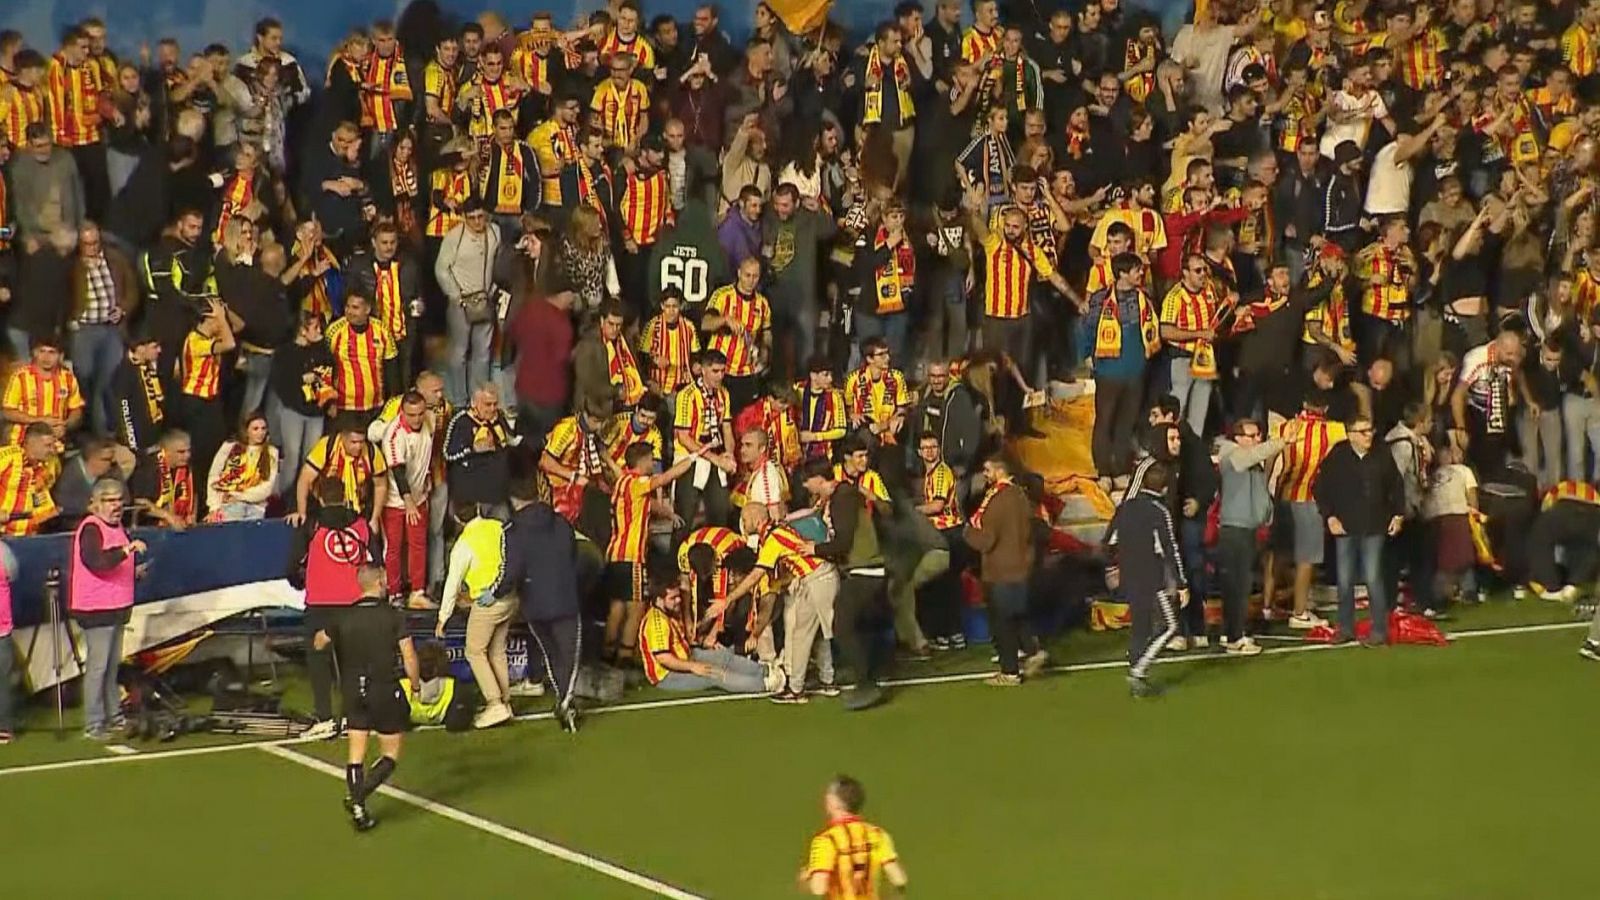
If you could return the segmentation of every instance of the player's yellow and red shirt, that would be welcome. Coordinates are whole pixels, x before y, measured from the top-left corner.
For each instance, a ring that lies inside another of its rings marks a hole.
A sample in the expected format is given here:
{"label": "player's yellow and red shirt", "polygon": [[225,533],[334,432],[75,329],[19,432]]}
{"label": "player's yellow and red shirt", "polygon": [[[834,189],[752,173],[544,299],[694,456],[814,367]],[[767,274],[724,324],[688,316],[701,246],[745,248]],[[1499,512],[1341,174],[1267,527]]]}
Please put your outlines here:
{"label": "player's yellow and red shirt", "polygon": [[[1159,315],[1160,323],[1191,331],[1200,331],[1215,327],[1219,302],[1209,284],[1197,292],[1190,290],[1181,282],[1172,287],[1164,298]],[[1194,353],[1200,341],[1197,337],[1167,342],[1187,353]]]}
{"label": "player's yellow and red shirt", "polygon": [[730,329],[713,334],[708,342],[708,348],[722,352],[728,360],[727,373],[730,377],[747,377],[757,372],[757,356],[761,336],[771,325],[771,309],[767,298],[759,292],[748,295],[741,294],[736,287],[729,285],[716,289],[707,301],[706,314],[723,317],[739,325],[744,330],[737,334]]}
{"label": "player's yellow and red shirt", "polygon": [[688,661],[691,657],[690,648],[684,627],[677,619],[658,607],[652,606],[646,613],[641,623],[638,641],[638,650],[647,680],[652,684],[658,684],[671,672],[656,659],[656,654],[665,652],[680,660]]}
{"label": "player's yellow and red shirt", "polygon": [[342,411],[369,411],[379,408],[387,398],[384,390],[383,377],[384,362],[397,356],[398,349],[388,329],[375,319],[369,320],[366,326],[359,330],[342,318],[333,322],[326,331],[326,342],[335,360],[335,375],[336,405]]}
{"label": "player's yellow and red shirt", "polygon": [[[14,370],[6,386],[3,401],[4,407],[18,409],[30,416],[66,420],[72,413],[82,410],[85,405],[77,379],[72,371],[59,367],[47,376],[31,363]],[[12,423],[8,428],[8,444],[20,444],[25,426]]]}
{"label": "player's yellow and red shirt", "polygon": [[36,534],[42,523],[55,515],[57,510],[50,493],[55,479],[49,463],[29,461],[22,445],[14,443],[0,448],[0,533],[13,536]]}
{"label": "player's yellow and red shirt", "polygon": [[599,54],[602,64],[608,65],[612,57],[620,53],[632,54],[636,63],[635,72],[647,72],[656,69],[656,56],[653,46],[646,40],[637,34],[631,39],[622,38],[613,27],[598,48]]}
{"label": "player's yellow and red shirt", "polygon": [[607,447],[610,457],[619,468],[624,466],[626,453],[633,445],[644,444],[651,448],[651,458],[659,465],[665,465],[665,444],[661,429],[655,425],[645,429],[642,433],[634,428],[632,412],[623,412],[614,416],[608,428],[608,433],[611,437]]}
{"label": "player's yellow and red shirt", "polygon": [[[605,436],[586,434],[576,416],[569,416],[558,421],[547,438],[543,452],[565,467],[575,470],[583,477],[591,481],[604,479],[610,481],[600,453],[604,450]],[[554,474],[548,474],[552,488],[561,488],[570,484],[570,479]],[[592,435],[596,440],[589,440]]]}
{"label": "player's yellow and red shirt", "polygon": [[413,100],[413,95],[404,58],[398,48],[387,58],[374,53],[369,57],[365,82],[370,87],[361,94],[363,124],[369,126],[379,134],[387,134],[397,129],[401,123],[395,104]]}
{"label": "player's yellow and red shirt", "polygon": [[186,336],[181,351],[179,362],[180,388],[183,393],[201,400],[214,400],[220,395],[222,367],[221,361],[216,353],[217,340],[192,329]]}
{"label": "player's yellow and red shirt", "polygon": [[[426,237],[443,237],[450,229],[463,221],[461,206],[474,189],[470,171],[457,171],[451,168],[443,168],[433,171],[430,180],[430,213],[425,229]],[[454,211],[445,206],[445,201],[453,201],[456,205]]]}
{"label": "player's yellow and red shirt", "polygon": [[891,837],[886,831],[858,817],[851,816],[834,821],[811,839],[808,855],[807,870],[810,875],[825,874],[829,876],[827,897],[831,900],[876,900],[879,896],[877,885],[884,867],[898,859]]}
{"label": "player's yellow and red shirt", "polygon": [[342,435],[334,434],[321,437],[308,454],[305,462],[322,478],[339,480],[344,486],[346,500],[357,513],[366,513],[371,502],[373,478],[387,474],[387,465],[384,455],[369,442],[363,444],[363,451],[354,457],[347,453]]}
{"label": "player's yellow and red shirt", "polygon": [[649,532],[649,508],[651,497],[650,476],[637,474],[625,469],[619,478],[613,492],[612,525],[611,536],[606,549],[606,561],[611,562],[623,562],[643,565]]}
{"label": "player's yellow and red shirt", "polygon": [[13,148],[13,154],[20,152],[16,148],[26,147],[25,132],[28,125],[45,120],[48,100],[42,84],[30,88],[24,87],[19,81],[0,86],[0,132],[4,133]]}
{"label": "player's yellow and red shirt", "polygon": [[618,88],[613,80],[608,78],[595,88],[590,107],[599,117],[598,126],[608,145],[614,147],[629,147],[639,135],[634,132],[641,127],[650,105],[649,94],[645,86],[638,81],[630,78],[623,87]]}
{"label": "player's yellow and red shirt", "polygon": [[998,48],[1001,36],[998,29],[982,30],[973,25],[963,33],[961,41],[961,57],[964,62],[976,64],[991,54]]}
{"label": "player's yellow and red shirt", "polygon": [[641,247],[649,247],[655,244],[661,232],[672,220],[671,195],[668,174],[664,168],[647,174],[635,171],[627,174],[618,208],[624,237]]}
{"label": "player's yellow and red shirt", "polygon": [[693,575],[689,554],[694,547],[706,546],[711,549],[715,562],[711,577],[710,598],[695,596],[695,619],[708,601],[726,597],[734,585],[723,562],[730,553],[744,545],[744,540],[737,532],[722,526],[709,525],[697,528],[686,535],[677,552],[677,562],[680,573]]}

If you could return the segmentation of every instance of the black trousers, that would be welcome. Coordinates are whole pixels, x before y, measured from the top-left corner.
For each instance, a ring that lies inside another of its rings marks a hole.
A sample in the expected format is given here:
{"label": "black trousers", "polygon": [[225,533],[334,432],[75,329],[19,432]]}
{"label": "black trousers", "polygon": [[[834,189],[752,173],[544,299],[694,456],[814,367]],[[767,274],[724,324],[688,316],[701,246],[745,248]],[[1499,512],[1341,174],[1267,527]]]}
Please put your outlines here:
{"label": "black trousers", "polygon": [[[227,429],[223,403],[220,397],[207,400],[180,392],[177,397],[177,422],[190,434],[192,467],[196,472],[207,472],[223,441],[227,439]],[[207,510],[207,493],[202,484],[204,478],[196,479],[196,520],[202,520]]]}
{"label": "black trousers", "polygon": [[[1597,550],[1596,539],[1600,532],[1600,507],[1576,501],[1561,501],[1539,514],[1534,521],[1527,538],[1529,580],[1547,590],[1554,590],[1565,584],[1584,584],[1593,581],[1600,566],[1600,554]],[[1554,557],[1557,547],[1564,548],[1565,566],[1558,566]],[[1562,567],[1567,571],[1563,578]]]}
{"label": "black trousers", "polygon": [[99,143],[71,148],[70,152],[83,184],[85,213],[90,220],[101,221],[111,200],[108,168],[105,145]]}
{"label": "black trousers", "polygon": [[918,589],[919,621],[924,632],[933,638],[950,638],[964,635],[961,611],[962,603],[962,573],[970,564],[971,552],[962,535],[962,527],[943,530],[950,558],[948,568]]}
{"label": "black trousers", "polygon": [[1244,637],[1248,615],[1248,600],[1253,581],[1257,558],[1256,529],[1223,525],[1219,528],[1218,551],[1221,573],[1221,591],[1223,602],[1224,634],[1229,642],[1236,641]]}
{"label": "black trousers", "polygon": [[578,662],[581,652],[582,621],[577,615],[548,620],[536,620],[529,622],[529,627],[536,646],[544,661],[546,679],[554,692],[558,706],[569,704],[574,688]]}
{"label": "black trousers", "polygon": [[316,632],[326,630],[332,638],[341,608],[333,607],[308,606],[305,611],[303,624],[306,646],[307,670],[312,689],[314,715],[319,722],[333,719],[333,689],[335,681],[335,660],[332,646],[319,650],[312,649]]}
{"label": "black trousers", "polygon": [[875,628],[884,617],[886,577],[882,575],[865,575],[848,573],[843,576],[835,602],[834,635],[844,663],[855,675],[858,688],[871,686],[877,684],[877,672],[872,637]]}
{"label": "black trousers", "polygon": [[674,510],[683,521],[682,526],[675,531],[673,539],[674,546],[680,545],[690,530],[694,528],[695,515],[703,500],[706,514],[705,521],[711,525],[728,525],[731,513],[731,501],[728,486],[723,483],[718,470],[713,470],[702,489],[694,485],[694,476],[692,470],[690,474],[678,480],[674,485]]}
{"label": "black trousers", "polygon": [[1130,474],[1134,435],[1143,411],[1143,378],[1125,381],[1109,380],[1096,380],[1095,415],[1091,446],[1093,460],[1099,474],[1105,478]]}
{"label": "black trousers", "polygon": [[1130,675],[1142,679],[1167,643],[1179,631],[1176,595],[1129,586],[1125,591],[1131,619],[1129,655]]}

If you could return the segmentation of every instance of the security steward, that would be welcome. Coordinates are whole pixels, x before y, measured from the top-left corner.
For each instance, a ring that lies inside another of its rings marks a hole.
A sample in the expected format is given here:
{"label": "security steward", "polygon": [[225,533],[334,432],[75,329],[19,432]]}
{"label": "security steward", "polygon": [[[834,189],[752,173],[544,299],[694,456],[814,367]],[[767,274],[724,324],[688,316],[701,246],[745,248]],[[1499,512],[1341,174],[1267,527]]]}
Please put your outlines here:
{"label": "security steward", "polygon": [[315,739],[332,739],[339,733],[332,709],[334,659],[319,635],[328,635],[339,614],[356,603],[363,596],[356,572],[365,563],[382,560],[381,537],[374,533],[368,520],[349,505],[342,480],[328,479],[317,482],[316,495],[318,506],[311,522],[296,531],[290,549],[288,579],[292,586],[305,591],[305,631],[311,645],[307,652],[307,666],[312,689],[316,722],[303,736]]}
{"label": "security steward", "polygon": [[[410,709],[395,669],[397,651],[406,677],[414,685],[421,681],[417,655],[405,625],[404,613],[388,602],[386,573],[383,565],[367,562],[356,571],[361,597],[331,623],[331,630],[319,634],[315,641],[325,646],[331,642],[342,658],[341,699],[346,718],[348,742],[345,807],[357,832],[368,831],[378,823],[367,810],[369,797],[392,775],[396,767],[404,733],[409,724]],[[370,769],[364,766],[371,734],[377,734],[380,756]]]}
{"label": "security steward", "polygon": [[547,499],[548,487],[541,496],[539,481],[543,476],[532,471],[513,477],[509,486],[511,521],[505,532],[505,571],[498,590],[508,593],[519,591],[521,613],[545,662],[545,671],[556,698],[555,719],[565,731],[577,732],[577,713],[573,700],[582,630],[579,606],[576,535],[570,524],[554,511]]}

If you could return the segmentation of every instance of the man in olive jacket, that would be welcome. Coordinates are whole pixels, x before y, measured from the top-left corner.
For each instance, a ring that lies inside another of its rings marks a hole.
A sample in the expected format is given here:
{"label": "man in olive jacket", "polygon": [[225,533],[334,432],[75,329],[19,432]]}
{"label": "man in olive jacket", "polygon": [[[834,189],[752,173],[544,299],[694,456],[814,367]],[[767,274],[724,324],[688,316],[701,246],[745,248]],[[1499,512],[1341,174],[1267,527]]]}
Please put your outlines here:
{"label": "man in olive jacket", "polygon": [[878,619],[884,605],[887,574],[874,520],[868,513],[865,498],[853,483],[836,479],[835,470],[827,459],[809,461],[804,470],[805,488],[821,507],[824,521],[829,527],[830,538],[811,547],[813,554],[836,564],[842,577],[834,608],[834,635],[844,659],[856,674],[856,684],[844,701],[846,709],[856,711],[882,703],[884,695],[877,682],[874,655],[868,639],[872,620]]}

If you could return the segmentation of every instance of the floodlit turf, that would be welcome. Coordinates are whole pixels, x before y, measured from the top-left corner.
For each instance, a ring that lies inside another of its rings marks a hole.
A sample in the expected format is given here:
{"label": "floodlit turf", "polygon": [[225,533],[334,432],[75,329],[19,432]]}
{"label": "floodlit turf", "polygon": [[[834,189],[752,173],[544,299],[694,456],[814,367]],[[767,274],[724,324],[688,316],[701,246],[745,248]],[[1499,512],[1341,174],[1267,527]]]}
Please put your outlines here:
{"label": "floodlit turf", "polygon": [[[1158,701],[1131,701],[1117,671],[1072,672],[1012,690],[965,683],[904,689],[885,708],[850,716],[831,700],[786,709],[755,701],[594,715],[575,739],[540,721],[475,735],[419,734],[409,740],[397,784],[426,797],[613,862],[702,896],[738,898],[792,897],[806,839],[819,822],[819,788],[837,771],[849,771],[869,786],[868,816],[893,831],[919,897],[1270,898],[1585,898],[1591,837],[1581,825],[1585,787],[1600,726],[1592,712],[1600,668],[1574,654],[1581,632],[1563,631],[1467,639],[1446,648],[1345,649],[1161,667],[1172,693]],[[645,896],[630,887],[383,797],[373,803],[385,825],[371,835],[353,836],[339,818],[340,781],[250,748],[217,755],[0,777],[0,846],[27,865],[5,867],[18,897],[332,897],[405,895],[598,897]],[[138,872],[184,873],[148,890],[129,890]],[[317,744],[312,753],[339,762],[337,747]]]}

